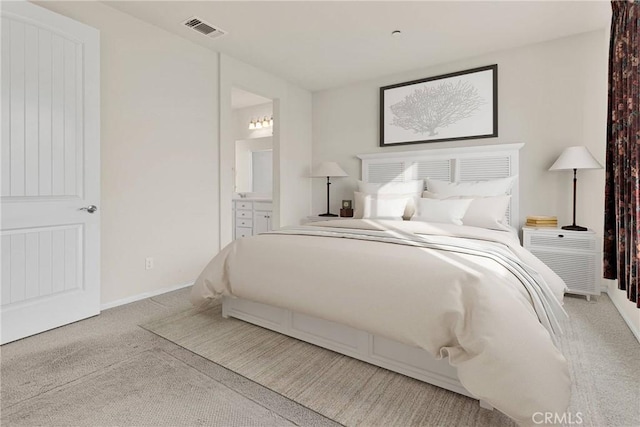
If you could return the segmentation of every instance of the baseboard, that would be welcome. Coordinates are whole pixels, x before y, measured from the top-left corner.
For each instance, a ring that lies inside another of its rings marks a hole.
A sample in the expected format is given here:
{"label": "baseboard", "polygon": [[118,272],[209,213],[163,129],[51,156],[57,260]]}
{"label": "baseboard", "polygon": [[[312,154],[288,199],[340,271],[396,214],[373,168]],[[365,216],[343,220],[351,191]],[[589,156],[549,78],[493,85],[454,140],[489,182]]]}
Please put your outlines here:
{"label": "baseboard", "polygon": [[101,305],[101,310],[105,310],[116,307],[159,295],[181,289],[187,287],[191,286],[195,283],[193,281],[187,283],[176,285],[171,286],[152,291],[146,292],[104,304]]}
{"label": "baseboard", "polygon": [[[624,310],[619,304],[616,299],[610,297],[610,299],[625,322],[639,343],[640,341],[640,332],[628,316]],[[608,289],[606,294],[609,294]]]}

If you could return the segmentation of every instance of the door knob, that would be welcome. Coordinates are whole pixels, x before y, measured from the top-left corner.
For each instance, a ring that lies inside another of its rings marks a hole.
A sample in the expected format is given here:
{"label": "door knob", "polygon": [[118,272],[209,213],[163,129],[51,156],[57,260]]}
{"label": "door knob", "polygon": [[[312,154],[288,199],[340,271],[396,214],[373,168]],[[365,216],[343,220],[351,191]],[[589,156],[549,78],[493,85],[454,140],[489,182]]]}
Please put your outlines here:
{"label": "door knob", "polygon": [[92,214],[97,211],[98,207],[94,205],[90,205],[87,207],[83,207],[78,210],[84,210],[91,214]]}

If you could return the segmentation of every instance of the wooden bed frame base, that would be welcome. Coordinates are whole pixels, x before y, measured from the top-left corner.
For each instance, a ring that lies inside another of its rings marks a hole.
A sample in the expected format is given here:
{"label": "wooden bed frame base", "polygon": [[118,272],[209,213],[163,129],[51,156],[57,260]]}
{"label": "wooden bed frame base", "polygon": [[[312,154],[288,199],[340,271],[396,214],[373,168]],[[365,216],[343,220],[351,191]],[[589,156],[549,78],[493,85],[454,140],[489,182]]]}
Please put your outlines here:
{"label": "wooden bed frame base", "polygon": [[[459,381],[456,369],[450,365],[446,359],[438,360],[422,349],[410,346],[357,329],[337,323],[305,315],[289,310],[238,298],[223,297],[222,314],[224,318],[233,317],[310,343],[422,381],[476,399]],[[487,402],[480,400],[480,407],[487,409],[494,409]]]}

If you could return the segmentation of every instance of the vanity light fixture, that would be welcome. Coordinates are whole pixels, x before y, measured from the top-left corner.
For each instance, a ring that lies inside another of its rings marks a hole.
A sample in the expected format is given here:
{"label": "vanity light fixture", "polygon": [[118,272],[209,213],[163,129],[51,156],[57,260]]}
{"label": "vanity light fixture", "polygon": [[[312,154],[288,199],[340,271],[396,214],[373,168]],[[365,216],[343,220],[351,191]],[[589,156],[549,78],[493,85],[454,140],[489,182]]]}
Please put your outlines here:
{"label": "vanity light fixture", "polygon": [[271,127],[273,126],[273,116],[269,117],[265,115],[262,119],[258,118],[259,119],[252,119],[249,124],[249,130],[253,130]]}

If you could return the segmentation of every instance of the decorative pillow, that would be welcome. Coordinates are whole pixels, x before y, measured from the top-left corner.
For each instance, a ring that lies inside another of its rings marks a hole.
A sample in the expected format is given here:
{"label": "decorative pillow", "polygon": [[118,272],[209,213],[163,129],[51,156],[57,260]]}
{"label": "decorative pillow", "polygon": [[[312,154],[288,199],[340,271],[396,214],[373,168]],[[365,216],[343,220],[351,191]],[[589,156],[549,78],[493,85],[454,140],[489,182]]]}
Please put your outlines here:
{"label": "decorative pillow", "polygon": [[413,221],[418,221],[442,223],[450,223],[458,225],[464,225],[462,220],[473,199],[437,199],[421,198],[418,201],[416,214],[410,219]]}
{"label": "decorative pillow", "polygon": [[405,201],[405,209],[402,215],[401,214],[402,219],[409,219],[414,215],[416,200],[421,197],[412,193],[403,195],[401,194],[369,194],[361,192],[354,192],[354,219],[362,219],[364,214],[364,209],[365,197],[383,200],[395,200],[400,199]]}
{"label": "decorative pillow", "polygon": [[454,183],[426,178],[427,187],[427,191],[434,193],[450,196],[483,196],[481,197],[506,195],[510,190],[518,175],[506,178],[484,181],[474,181]]}
{"label": "decorative pillow", "polygon": [[356,192],[356,206],[361,208],[361,218],[366,219],[387,219],[402,220],[406,205],[409,197],[396,196],[392,195],[372,195]]}
{"label": "decorative pillow", "polygon": [[[424,189],[424,180],[413,180],[413,181],[382,183],[369,183],[358,180],[358,192],[381,196],[396,196],[411,197],[407,202],[403,216],[404,219],[409,219],[415,214],[415,206],[416,200],[420,198],[421,193]],[[358,209],[358,203],[356,197],[354,218],[362,218],[358,215],[363,211]]]}
{"label": "decorative pillow", "polygon": [[509,231],[512,229],[507,224],[503,223],[511,196],[480,197],[454,196],[449,197],[439,194],[425,191],[422,196],[426,198],[444,200],[467,199],[472,201],[462,220],[463,224],[466,225],[504,231]]}

